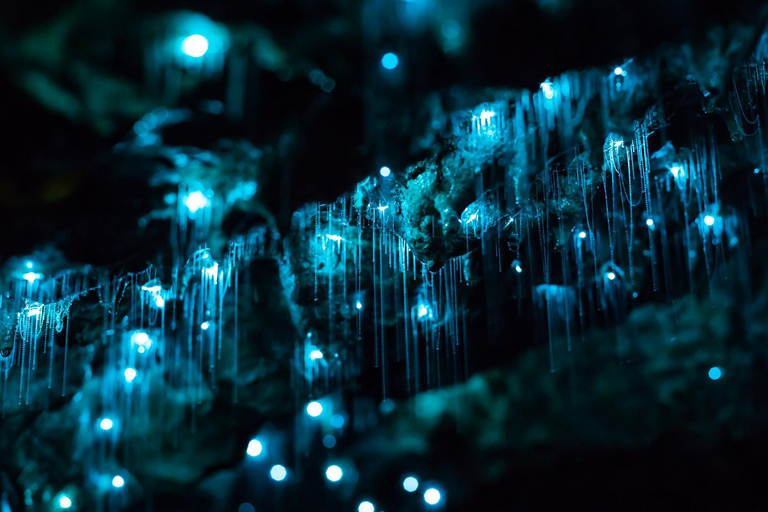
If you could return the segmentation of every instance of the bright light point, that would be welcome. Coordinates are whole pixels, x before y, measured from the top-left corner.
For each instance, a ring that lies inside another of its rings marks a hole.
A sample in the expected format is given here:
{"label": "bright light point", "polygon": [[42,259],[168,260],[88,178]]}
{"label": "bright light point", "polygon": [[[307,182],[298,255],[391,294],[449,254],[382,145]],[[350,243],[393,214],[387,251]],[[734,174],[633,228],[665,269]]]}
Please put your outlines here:
{"label": "bright light point", "polygon": [[122,488],[124,485],[124,480],[121,476],[117,475],[112,479],[112,483],[113,487],[118,488]]}
{"label": "bright light point", "polygon": [[359,504],[358,508],[358,512],[372,512],[376,511],[374,506],[371,502],[367,501],[364,501]]}
{"label": "bright light point", "polygon": [[675,179],[676,179],[681,175],[683,170],[681,166],[675,165],[670,168],[670,171]]}
{"label": "bright light point", "polygon": [[622,68],[620,67],[616,67],[614,71],[614,73],[616,76],[620,76],[623,75],[624,72]]}
{"label": "bright light point", "polygon": [[310,359],[313,360],[322,359],[323,357],[323,353],[319,350],[314,350],[310,352]]}
{"label": "bright light point", "polygon": [[578,235],[580,239],[585,239],[587,237],[587,233],[585,231],[581,231]]}
{"label": "bright light point", "polygon": [[418,479],[412,476],[410,476],[405,478],[402,485],[404,489],[408,492],[415,492],[418,488],[419,484]]}
{"label": "bright light point", "polygon": [[324,436],[322,442],[325,447],[329,449],[335,447],[336,443],[336,438],[332,435],[328,435]]}
{"label": "bright light point", "polygon": [[247,455],[251,457],[255,457],[259,456],[262,452],[263,448],[262,443],[256,439],[252,439],[249,443],[246,450]]}
{"label": "bright light point", "polygon": [[26,268],[31,270],[32,269],[34,265],[33,262],[28,260],[25,264],[25,266]]}
{"label": "bright light point", "polygon": [[418,317],[421,318],[427,316],[429,311],[428,312],[428,308],[424,305],[420,305],[418,311]]}
{"label": "bright light point", "polygon": [[185,205],[189,210],[193,214],[199,210],[205,207],[209,204],[208,198],[200,191],[195,191],[187,195],[185,201]]}
{"label": "bright light point", "polygon": [[399,58],[393,53],[389,52],[382,56],[381,63],[384,68],[389,70],[393,70],[398,66],[399,62]]}
{"label": "bright light point", "polygon": [[164,308],[165,302],[164,298],[158,295],[156,296],[155,297],[155,305],[159,308]]}
{"label": "bright light point", "polygon": [[343,474],[342,469],[336,465],[332,465],[327,468],[326,472],[326,476],[329,481],[333,482],[337,482],[341,479]]}
{"label": "bright light point", "polygon": [[613,280],[615,280],[616,276],[617,275],[613,272],[608,272],[606,275],[607,278],[612,281]]}
{"label": "bright light point", "polygon": [[145,351],[141,349],[146,349],[150,347],[152,343],[152,341],[146,333],[141,331],[136,331],[131,337],[132,343],[139,346],[139,352],[142,353]]}
{"label": "bright light point", "polygon": [[30,283],[28,284],[33,284],[37,279],[38,278],[38,274],[34,272],[30,272],[23,274],[22,278],[26,280]]}
{"label": "bright light point", "polygon": [[279,482],[284,480],[287,476],[287,472],[286,468],[281,465],[276,465],[271,468],[270,473],[270,477],[274,480]]}
{"label": "bright light point", "polygon": [[555,92],[554,87],[552,83],[548,81],[541,83],[541,89],[546,99],[552,99],[554,96]]}
{"label": "bright light point", "polygon": [[99,425],[102,430],[106,431],[111,430],[114,424],[112,420],[108,418],[105,418],[100,421]]}
{"label": "bright light point", "polygon": [[140,353],[142,354],[146,351],[145,347],[141,346],[139,346],[137,350],[139,354]]}
{"label": "bright light point", "polygon": [[129,367],[124,371],[124,375],[126,382],[130,383],[136,378],[137,374],[137,372],[135,368]]}
{"label": "bright light point", "polygon": [[340,242],[342,239],[341,235],[327,234],[326,237],[331,240],[336,242]]}
{"label": "bright light point", "polygon": [[518,273],[522,273],[523,271],[522,267],[520,265],[516,265],[515,267],[515,271]]}
{"label": "bright light point", "polygon": [[331,426],[338,429],[343,427],[345,421],[343,416],[338,414],[335,414],[331,417],[330,422]]}
{"label": "bright light point", "polygon": [[714,217],[710,215],[706,215],[704,218],[704,223],[708,226],[713,226],[715,222],[715,221]]}
{"label": "bright light point", "polygon": [[66,496],[61,496],[58,503],[61,509],[68,509],[72,506],[72,502],[70,498]]}
{"label": "bright light point", "polygon": [[380,173],[382,177],[386,177],[390,176],[391,172],[390,168],[386,166],[382,166],[380,170]]}
{"label": "bright light point", "polygon": [[430,488],[425,491],[424,495],[424,499],[426,503],[430,505],[434,505],[438,504],[441,499],[441,495],[439,491],[434,488]]}
{"label": "bright light point", "polygon": [[320,415],[323,411],[323,407],[320,403],[316,401],[311,401],[306,407],[306,412],[312,417],[316,417]]}
{"label": "bright light point", "polygon": [[711,380],[718,380],[722,375],[722,370],[718,367],[713,367],[709,369],[708,375]]}
{"label": "bright light point", "polygon": [[356,303],[356,307],[358,310],[362,309],[363,305],[360,301],[357,301]]}
{"label": "bright light point", "polygon": [[654,221],[650,218],[646,220],[646,223],[648,227],[652,227],[654,225]]}
{"label": "bright light point", "polygon": [[390,206],[386,205],[381,206],[377,207],[379,211],[383,212],[382,213]]}
{"label": "bright light point", "polygon": [[206,330],[210,327],[210,323],[206,321],[201,324],[201,328],[202,330]]}
{"label": "bright light point", "polygon": [[204,36],[197,34],[186,37],[183,41],[181,48],[183,53],[191,57],[196,58],[202,57],[208,50],[209,45],[208,41]]}

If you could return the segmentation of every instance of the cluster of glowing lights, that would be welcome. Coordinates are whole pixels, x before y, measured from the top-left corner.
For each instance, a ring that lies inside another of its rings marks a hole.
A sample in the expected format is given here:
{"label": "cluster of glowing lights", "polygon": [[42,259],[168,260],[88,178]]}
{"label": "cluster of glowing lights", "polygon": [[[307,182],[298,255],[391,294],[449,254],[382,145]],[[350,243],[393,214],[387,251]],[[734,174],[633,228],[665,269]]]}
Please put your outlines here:
{"label": "cluster of glowing lights", "polygon": [[284,480],[287,476],[287,469],[283,466],[278,464],[273,466],[270,470],[270,477],[275,481],[279,482]]}
{"label": "cluster of glowing lights", "polygon": [[132,344],[138,346],[137,350],[139,353],[143,353],[152,346],[152,341],[148,334],[142,331],[137,331],[132,334],[131,339]]}
{"label": "cluster of glowing lights", "polygon": [[419,482],[417,478],[413,476],[407,476],[403,481],[403,486],[404,490],[410,493],[415,492],[419,486]]}
{"label": "cluster of glowing lights", "polygon": [[381,59],[381,63],[384,68],[388,70],[392,70],[396,68],[399,64],[399,59],[397,55],[391,52],[387,52],[389,53],[384,54]]}
{"label": "cluster of glowing lights", "polygon": [[263,446],[261,442],[256,439],[252,439],[249,443],[246,450],[247,455],[251,457],[257,457],[261,454],[263,450]]}
{"label": "cluster of glowing lights", "polygon": [[199,34],[195,34],[187,37],[182,41],[181,50],[187,56],[195,58],[199,58],[205,55],[209,48],[209,43],[207,38]]}
{"label": "cluster of glowing lights", "polygon": [[183,202],[189,211],[189,212],[193,214],[202,209],[206,207],[210,204],[209,200],[203,192],[199,191],[194,191],[189,193]]}
{"label": "cluster of glowing lights", "polygon": [[34,272],[28,272],[24,274],[23,273],[22,278],[25,280],[30,284],[34,284],[35,281],[41,277],[43,277],[39,274]]}
{"label": "cluster of glowing lights", "polygon": [[121,476],[117,475],[113,477],[112,482],[113,487],[118,488],[122,488],[125,483],[124,479]]}
{"label": "cluster of glowing lights", "polygon": [[379,170],[381,176],[387,178],[385,177],[389,177],[391,173],[391,169],[389,167],[385,166],[384,166]]}
{"label": "cluster of glowing lights", "polygon": [[339,466],[335,465],[330,465],[326,470],[326,478],[331,482],[337,482],[341,480],[343,475],[343,471]]}
{"label": "cluster of glowing lights", "polygon": [[626,70],[625,70],[621,67],[616,67],[614,70],[614,75],[617,76],[626,76],[627,74]]}
{"label": "cluster of glowing lights", "polygon": [[130,383],[134,381],[137,376],[137,371],[134,367],[130,367],[125,369],[124,373],[124,377],[127,383]]}
{"label": "cluster of glowing lights", "polygon": [[316,401],[311,401],[313,402],[308,403],[306,407],[306,411],[309,416],[313,417],[317,417],[321,415],[323,411],[323,407],[320,403]]}
{"label": "cluster of glowing lights", "polygon": [[708,375],[711,380],[717,380],[721,378],[722,376],[722,370],[718,367],[716,366],[709,369]]}

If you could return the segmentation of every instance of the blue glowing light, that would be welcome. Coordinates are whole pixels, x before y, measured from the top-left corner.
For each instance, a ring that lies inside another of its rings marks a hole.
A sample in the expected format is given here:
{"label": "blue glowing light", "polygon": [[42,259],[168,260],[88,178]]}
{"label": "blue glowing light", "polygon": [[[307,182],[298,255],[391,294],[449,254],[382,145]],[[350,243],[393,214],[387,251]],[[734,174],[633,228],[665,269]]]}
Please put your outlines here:
{"label": "blue glowing light", "polygon": [[195,191],[188,194],[184,202],[190,213],[194,214],[199,210],[209,205],[209,201],[207,197],[200,191]]}
{"label": "blue glowing light", "polygon": [[270,473],[270,477],[274,480],[279,482],[285,479],[287,475],[287,471],[285,467],[281,465],[276,465],[271,468]]}
{"label": "blue glowing light", "polygon": [[22,275],[22,277],[30,283],[28,284],[33,284],[40,276],[40,275],[34,272],[28,272]]}
{"label": "blue glowing light", "polygon": [[210,323],[207,321],[206,321],[201,324],[201,328],[202,330],[206,330],[210,327]]}
{"label": "blue glowing light", "polygon": [[343,416],[338,414],[335,414],[331,417],[330,422],[331,426],[338,429],[343,427],[345,421]]}
{"label": "blue glowing light", "polygon": [[523,271],[522,267],[519,264],[515,266],[515,271],[518,273],[522,273]]}
{"label": "blue glowing light", "polygon": [[135,379],[137,375],[137,370],[134,368],[130,367],[125,369],[124,373],[124,377],[126,381],[126,382],[131,383]]}
{"label": "blue glowing light", "polygon": [[608,272],[606,275],[607,278],[612,281],[616,279],[616,275],[615,273],[611,271],[612,272]]}
{"label": "blue glowing light", "polygon": [[684,172],[682,167],[678,165],[672,165],[674,166],[670,167],[670,171],[674,178],[677,179],[682,176],[684,176]]}
{"label": "blue glowing light", "polygon": [[709,369],[708,375],[711,380],[717,380],[721,378],[722,374],[722,370],[718,367],[713,367]]}
{"label": "blue glowing light", "polygon": [[419,484],[418,479],[412,476],[407,476],[403,481],[403,487],[406,491],[410,493],[415,492],[418,488]]}
{"label": "blue glowing light", "polygon": [[356,309],[360,310],[361,308],[362,310],[363,305],[361,301],[357,301],[356,304]]}
{"label": "blue glowing light", "polygon": [[399,59],[396,54],[390,52],[383,55],[381,59],[381,63],[384,68],[388,70],[392,70],[396,68],[399,63]]}
{"label": "blue glowing light", "polygon": [[263,446],[260,441],[256,439],[252,439],[249,443],[246,450],[247,455],[251,457],[256,457],[261,454],[263,450]]}
{"label": "blue glowing light", "polygon": [[59,498],[58,503],[60,508],[65,509],[69,509],[72,505],[72,501],[68,496],[64,495],[63,495]]}
{"label": "blue glowing light", "polygon": [[122,488],[125,484],[124,480],[121,476],[117,475],[112,479],[112,483],[113,487],[118,488]]}
{"label": "blue glowing light", "polygon": [[319,350],[316,349],[311,351],[309,356],[311,360],[323,359],[323,353]]}
{"label": "blue glowing light", "polygon": [[318,417],[323,411],[323,407],[318,401],[313,401],[306,405],[306,411],[309,416],[314,417]]}
{"label": "blue glowing light", "polygon": [[343,471],[338,465],[332,465],[327,468],[326,473],[326,478],[332,482],[336,482],[340,481],[343,475]]}
{"label": "blue glowing light", "polygon": [[146,349],[150,348],[152,344],[152,340],[147,333],[141,331],[137,331],[132,334],[131,339],[132,344],[138,346],[138,353],[144,353]]}
{"label": "blue glowing light", "polygon": [[646,223],[648,227],[653,227],[654,223],[654,221],[650,218],[646,220]]}
{"label": "blue glowing light", "polygon": [[336,444],[336,440],[335,436],[329,434],[329,435],[324,436],[322,442],[325,447],[329,449],[333,448]]}
{"label": "blue glowing light", "polygon": [[438,504],[441,499],[441,494],[436,488],[430,488],[425,491],[424,495],[424,499],[426,503],[433,506]]}
{"label": "blue glowing light", "polygon": [[625,74],[624,70],[620,67],[616,67],[614,71],[614,74],[617,76],[621,76]]}
{"label": "blue glowing light", "polygon": [[34,264],[32,261],[28,260],[25,264],[25,267],[30,270],[33,268]]}
{"label": "blue glowing light", "polygon": [[541,90],[543,93],[546,99],[550,100],[554,97],[555,91],[553,84],[549,81],[544,81],[546,82],[541,83]]}
{"label": "blue glowing light", "polygon": [[384,166],[380,168],[380,173],[382,177],[386,177],[390,176],[391,172],[391,170],[389,167],[385,166]]}
{"label": "blue glowing light", "polygon": [[706,225],[711,227],[712,226],[715,224],[715,219],[714,217],[710,215],[706,215],[704,218],[704,222]]}
{"label": "blue glowing light", "polygon": [[112,429],[114,424],[113,420],[109,418],[104,418],[100,421],[99,425],[102,430],[107,431]]}
{"label": "blue glowing light", "polygon": [[358,512],[375,512],[375,508],[373,504],[368,501],[364,501],[359,504],[358,508]]}
{"label": "blue glowing light", "polygon": [[190,57],[197,58],[201,57],[207,53],[209,46],[208,39],[198,33],[187,37],[182,42],[181,49],[183,53]]}

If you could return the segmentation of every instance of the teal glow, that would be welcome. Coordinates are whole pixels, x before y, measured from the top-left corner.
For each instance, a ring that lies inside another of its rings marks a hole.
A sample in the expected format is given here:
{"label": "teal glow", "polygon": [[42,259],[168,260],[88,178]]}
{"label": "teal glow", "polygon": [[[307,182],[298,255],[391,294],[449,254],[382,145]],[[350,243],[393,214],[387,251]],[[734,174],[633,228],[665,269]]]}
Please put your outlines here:
{"label": "teal glow", "polygon": [[126,382],[131,383],[135,379],[137,375],[137,371],[135,368],[129,367],[124,371],[124,375]]}
{"label": "teal glow", "polygon": [[248,444],[246,452],[248,456],[252,457],[256,457],[261,454],[263,450],[263,446],[260,441],[256,439],[252,439]]}
{"label": "teal glow", "polygon": [[433,506],[438,504],[441,499],[441,494],[438,490],[434,488],[430,488],[425,491],[424,495],[424,499],[426,503]]}
{"label": "teal glow", "polygon": [[338,414],[335,414],[331,417],[330,422],[331,426],[338,429],[343,427],[345,421],[343,416]]}
{"label": "teal glow", "polygon": [[403,481],[403,487],[408,493],[415,492],[418,488],[419,484],[418,479],[412,476],[407,476]]}
{"label": "teal glow", "polygon": [[327,468],[326,473],[326,478],[332,482],[336,482],[340,481],[343,475],[343,471],[338,465],[332,465]]}
{"label": "teal glow", "polygon": [[709,369],[708,375],[711,380],[716,380],[720,379],[722,375],[722,370],[718,367],[716,366]]}
{"label": "teal glow", "polygon": [[323,359],[323,353],[319,350],[312,350],[310,353],[310,359],[312,360]]}
{"label": "teal glow", "polygon": [[386,166],[382,166],[380,170],[380,173],[382,177],[386,177],[390,176],[391,172],[390,168]]}
{"label": "teal glow", "polygon": [[109,418],[104,418],[100,421],[99,425],[102,430],[107,431],[112,429],[114,424],[113,420]]}
{"label": "teal glow", "polygon": [[358,512],[372,512],[376,511],[374,506],[371,502],[367,501],[364,501],[359,504],[358,508]]}
{"label": "teal glow", "polygon": [[270,473],[270,477],[274,480],[279,482],[284,480],[287,476],[287,472],[286,468],[281,465],[276,465],[271,468]]}
{"label": "teal glow", "polygon": [[318,417],[323,412],[323,408],[321,404],[317,401],[313,401],[306,405],[306,413],[312,417]]}
{"label": "teal glow", "polygon": [[399,62],[399,58],[393,53],[389,52],[384,55],[381,60],[381,64],[385,69],[392,70],[398,66]]}
{"label": "teal glow", "polygon": [[63,495],[59,498],[58,503],[60,508],[65,509],[69,509],[72,505],[72,501],[68,496],[64,495]]}
{"label": "teal glow", "polygon": [[207,53],[209,46],[208,39],[199,34],[195,34],[189,36],[183,40],[181,48],[182,52],[190,57],[197,58],[201,57]]}
{"label": "teal glow", "polygon": [[713,216],[709,215],[706,215],[704,218],[704,223],[708,226],[712,226],[715,224],[715,220]]}
{"label": "teal glow", "polygon": [[117,475],[112,479],[112,483],[113,487],[117,488],[121,488],[124,486],[125,482],[123,478],[121,476]]}

